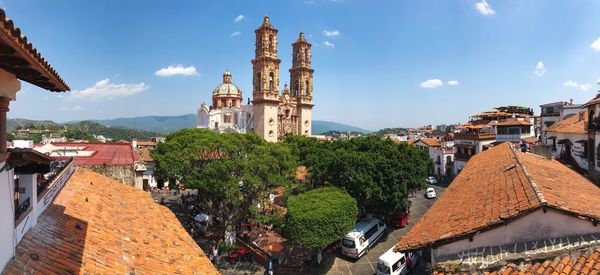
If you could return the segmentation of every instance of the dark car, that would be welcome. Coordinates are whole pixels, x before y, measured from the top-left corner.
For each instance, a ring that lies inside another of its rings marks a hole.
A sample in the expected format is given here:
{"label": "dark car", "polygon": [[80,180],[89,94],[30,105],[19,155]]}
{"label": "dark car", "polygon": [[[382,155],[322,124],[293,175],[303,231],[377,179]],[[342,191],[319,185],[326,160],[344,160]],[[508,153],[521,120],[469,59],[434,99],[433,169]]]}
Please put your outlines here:
{"label": "dark car", "polygon": [[408,223],[408,221],[410,217],[410,211],[396,211],[396,212],[386,215],[385,219],[386,223],[396,227],[405,227]]}

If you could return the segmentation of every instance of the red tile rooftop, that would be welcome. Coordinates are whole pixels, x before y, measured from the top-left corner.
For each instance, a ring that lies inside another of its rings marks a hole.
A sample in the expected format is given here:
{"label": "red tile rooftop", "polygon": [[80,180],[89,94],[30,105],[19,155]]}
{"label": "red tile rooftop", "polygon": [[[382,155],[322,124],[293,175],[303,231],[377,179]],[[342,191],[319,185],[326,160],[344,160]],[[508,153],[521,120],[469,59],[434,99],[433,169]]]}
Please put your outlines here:
{"label": "red tile rooftop", "polygon": [[74,157],[74,165],[100,165],[104,164],[109,165],[132,165],[140,158],[139,153],[133,151],[130,143],[52,143],[52,145],[59,147],[83,147],[82,151],[95,151],[91,156],[80,156]]}
{"label": "red tile rooftop", "polygon": [[503,143],[474,156],[447,189],[426,213],[397,244],[396,249],[402,251],[418,249],[430,246],[467,238],[478,232],[489,230],[497,225],[507,223],[520,216],[543,207],[551,208],[563,213],[594,221],[600,221],[600,204],[594,202],[600,201],[600,189],[586,178],[555,160],[550,160],[533,154],[518,152],[508,143]]}
{"label": "red tile rooftop", "polygon": [[38,219],[38,224],[28,232],[17,247],[15,257],[5,269],[6,274],[192,274],[219,274],[215,268],[169,209],[154,202],[148,193],[101,175],[82,168],[77,169],[55,200]]}

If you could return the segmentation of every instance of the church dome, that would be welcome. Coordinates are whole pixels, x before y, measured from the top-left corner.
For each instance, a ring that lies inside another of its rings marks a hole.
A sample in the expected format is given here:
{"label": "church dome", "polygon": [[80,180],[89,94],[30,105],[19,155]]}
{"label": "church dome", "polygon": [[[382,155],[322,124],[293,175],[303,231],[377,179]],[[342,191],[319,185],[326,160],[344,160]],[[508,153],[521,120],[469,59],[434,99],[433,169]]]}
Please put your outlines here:
{"label": "church dome", "polygon": [[223,75],[223,83],[217,86],[213,91],[213,96],[241,96],[241,91],[237,86],[232,83],[232,76],[230,72],[226,71]]}

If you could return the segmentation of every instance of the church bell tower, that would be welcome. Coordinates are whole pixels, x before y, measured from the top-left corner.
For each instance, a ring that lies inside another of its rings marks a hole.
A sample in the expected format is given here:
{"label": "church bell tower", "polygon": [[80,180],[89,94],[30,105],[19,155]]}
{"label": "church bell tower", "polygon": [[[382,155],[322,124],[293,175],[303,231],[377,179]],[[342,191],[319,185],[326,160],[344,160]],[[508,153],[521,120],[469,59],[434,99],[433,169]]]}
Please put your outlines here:
{"label": "church bell tower", "polygon": [[300,32],[298,39],[292,44],[293,55],[292,60],[292,67],[289,71],[290,75],[291,94],[296,97],[298,121],[298,134],[307,136],[311,136],[312,113],[313,103],[312,99],[313,85],[313,74],[314,70],[311,67],[311,44],[306,41],[304,33]]}
{"label": "church bell tower", "polygon": [[253,97],[254,119],[254,131],[260,136],[271,142],[277,141],[278,133],[278,129],[277,124],[278,116],[279,94],[278,90],[279,84],[279,65],[281,60],[277,58],[277,36],[278,30],[273,28],[268,17],[264,17],[263,22],[259,28],[255,30],[256,39],[255,44],[255,57],[252,61],[253,69]]}

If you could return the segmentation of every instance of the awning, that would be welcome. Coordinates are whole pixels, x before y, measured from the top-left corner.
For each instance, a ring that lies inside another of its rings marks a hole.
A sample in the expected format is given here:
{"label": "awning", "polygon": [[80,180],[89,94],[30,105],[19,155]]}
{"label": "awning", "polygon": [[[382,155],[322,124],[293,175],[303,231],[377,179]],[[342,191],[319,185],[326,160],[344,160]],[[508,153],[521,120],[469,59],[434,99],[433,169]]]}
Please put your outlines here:
{"label": "awning", "polygon": [[586,144],[587,142],[587,140],[578,140],[574,143],[579,143]]}
{"label": "awning", "polygon": [[562,139],[558,141],[558,144],[572,144],[572,142],[570,140],[566,139]]}
{"label": "awning", "polygon": [[37,173],[44,174],[50,172],[50,163],[55,160],[30,148],[15,148],[10,150],[10,155],[8,159],[8,163],[15,168],[15,173],[21,173],[30,174]]}
{"label": "awning", "polygon": [[558,137],[554,136],[550,136],[550,137],[545,138],[547,139],[555,139]]}

